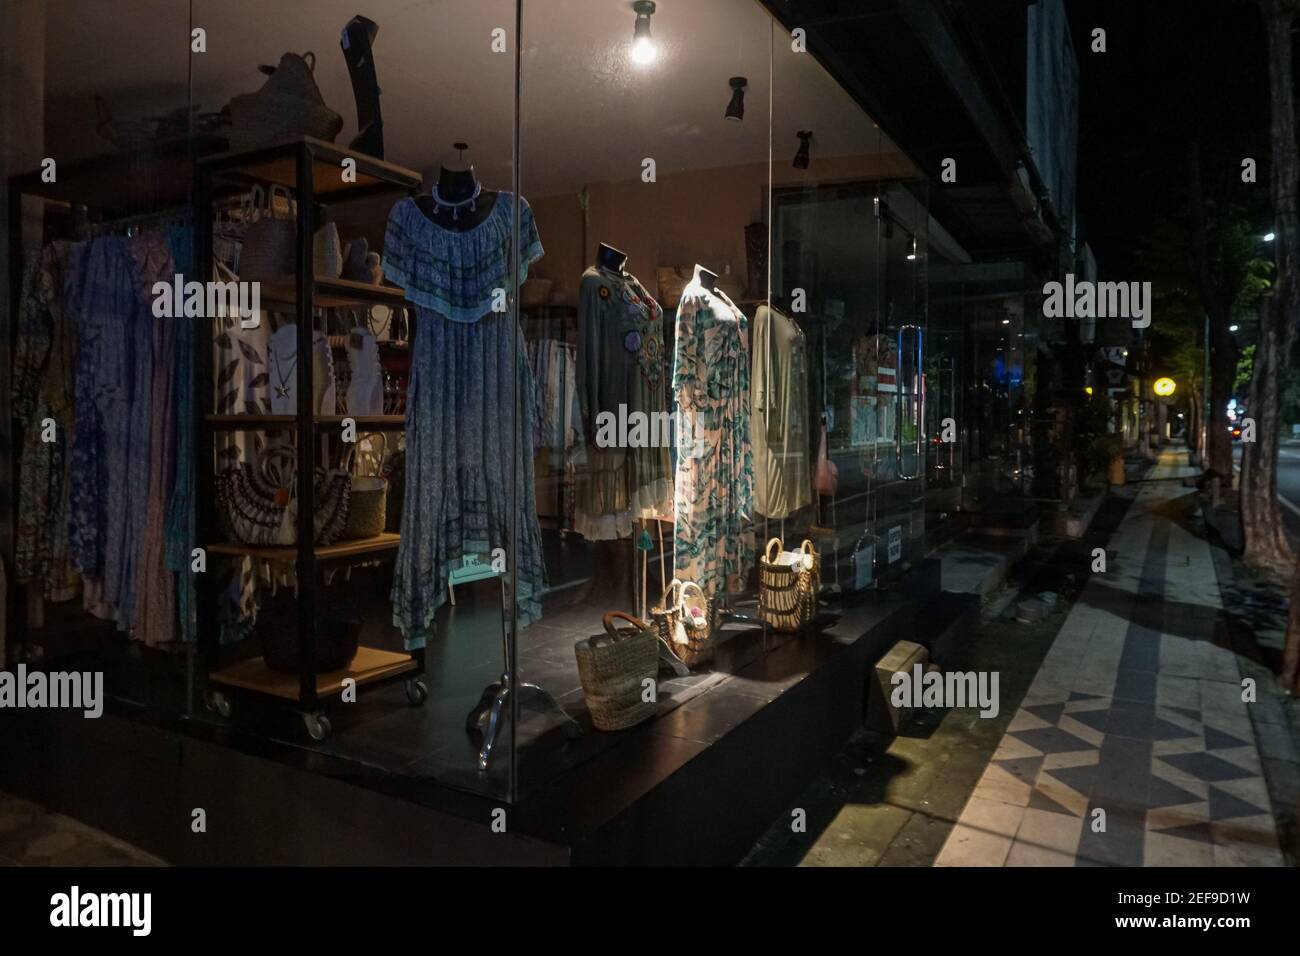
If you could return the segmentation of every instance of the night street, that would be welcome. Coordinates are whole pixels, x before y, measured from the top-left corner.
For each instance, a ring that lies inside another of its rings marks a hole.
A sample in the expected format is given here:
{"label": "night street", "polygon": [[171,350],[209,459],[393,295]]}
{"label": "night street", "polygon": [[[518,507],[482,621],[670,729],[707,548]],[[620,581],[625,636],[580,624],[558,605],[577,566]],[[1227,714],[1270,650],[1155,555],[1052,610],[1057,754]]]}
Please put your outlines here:
{"label": "night street", "polygon": [[[1081,576],[1089,550],[1067,545],[1044,558],[1031,580],[1020,582],[1028,595],[1048,586],[1065,590],[1068,602],[1039,624],[1025,625],[1004,612],[983,621],[978,640],[960,666],[995,667],[1003,674],[1008,712],[998,721],[982,721],[961,710],[930,716],[893,741],[862,735],[803,796],[819,826],[800,838],[778,823],[749,858],[752,865],[1129,866],[1295,866],[1300,777],[1285,698],[1268,689],[1259,705],[1244,706],[1239,695],[1241,676],[1261,676],[1250,652],[1231,642],[1214,555],[1207,544],[1197,502],[1182,480],[1198,473],[1185,465],[1185,449],[1169,449],[1141,482],[1121,490],[1109,514],[1099,515],[1087,546],[1099,543],[1115,558],[1104,575]],[[1104,833],[1089,826],[1098,808],[1107,813]]]}

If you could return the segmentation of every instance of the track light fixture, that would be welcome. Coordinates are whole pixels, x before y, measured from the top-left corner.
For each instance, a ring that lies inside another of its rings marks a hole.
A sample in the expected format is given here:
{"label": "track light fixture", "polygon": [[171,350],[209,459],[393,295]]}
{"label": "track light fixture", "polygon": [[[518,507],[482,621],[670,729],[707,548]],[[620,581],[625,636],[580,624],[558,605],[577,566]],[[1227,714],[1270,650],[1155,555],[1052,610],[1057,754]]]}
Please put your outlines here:
{"label": "track light fixture", "polygon": [[793,167],[797,169],[808,169],[810,160],[810,144],[813,134],[811,130],[798,131],[797,135],[800,141],[800,145],[793,161]]}
{"label": "track light fixture", "polygon": [[744,114],[744,97],[748,78],[741,76],[730,77],[729,83],[732,91],[731,97],[724,114],[726,119],[738,122],[743,120]]}

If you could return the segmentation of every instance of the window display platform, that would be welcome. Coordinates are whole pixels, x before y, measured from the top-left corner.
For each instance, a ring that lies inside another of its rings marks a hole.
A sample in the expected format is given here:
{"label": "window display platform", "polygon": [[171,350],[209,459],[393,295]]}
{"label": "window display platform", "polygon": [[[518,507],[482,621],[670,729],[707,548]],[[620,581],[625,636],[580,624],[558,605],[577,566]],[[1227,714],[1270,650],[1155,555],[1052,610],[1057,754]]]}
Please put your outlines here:
{"label": "window display platform", "polygon": [[[43,802],[177,863],[368,864],[397,863],[733,864],[863,720],[868,671],[897,639],[952,644],[969,623],[970,607],[928,594],[896,594],[828,616],[819,634],[784,638],[741,630],[721,645],[717,669],[662,682],[659,713],[628,731],[606,734],[590,728],[573,664],[572,644],[594,612],[580,606],[551,616],[549,625],[530,628],[521,650],[521,675],[546,686],[586,730],[581,740],[566,740],[551,722],[520,721],[519,801],[507,810],[507,834],[491,832],[492,811],[507,804],[483,792],[485,779],[474,770],[475,742],[464,730],[464,715],[500,663],[491,652],[491,616],[476,601],[462,601],[441,653],[428,656],[426,677],[432,692],[424,708],[411,708],[398,687],[386,687],[337,712],[335,733],[321,744],[305,740],[290,711],[278,710],[283,732],[266,733],[262,723],[202,716],[168,720],[118,705],[96,721],[61,713],[18,712],[0,743],[0,787]],[[505,792],[509,735],[488,777]],[[481,654],[480,669],[452,665],[446,654]],[[191,833],[191,810],[202,807],[207,813],[207,834]]]}

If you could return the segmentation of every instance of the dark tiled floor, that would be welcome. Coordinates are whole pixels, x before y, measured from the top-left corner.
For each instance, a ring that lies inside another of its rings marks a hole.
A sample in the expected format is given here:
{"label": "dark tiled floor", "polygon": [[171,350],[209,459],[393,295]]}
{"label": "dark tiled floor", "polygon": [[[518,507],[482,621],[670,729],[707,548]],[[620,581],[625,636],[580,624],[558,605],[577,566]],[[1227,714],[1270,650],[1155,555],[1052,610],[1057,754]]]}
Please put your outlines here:
{"label": "dark tiled floor", "polygon": [[60,814],[52,813],[35,803],[0,792],[0,865],[21,866],[79,867],[84,866],[162,866],[164,862],[119,840]]}

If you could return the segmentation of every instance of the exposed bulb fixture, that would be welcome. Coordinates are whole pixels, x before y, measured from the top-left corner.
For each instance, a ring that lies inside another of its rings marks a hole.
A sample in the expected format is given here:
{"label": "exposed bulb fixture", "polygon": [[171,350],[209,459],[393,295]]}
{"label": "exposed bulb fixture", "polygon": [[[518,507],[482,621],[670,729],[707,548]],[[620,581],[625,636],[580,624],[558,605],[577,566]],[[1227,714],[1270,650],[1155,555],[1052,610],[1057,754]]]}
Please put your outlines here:
{"label": "exposed bulb fixture", "polygon": [[1237,324],[1232,324],[1229,328],[1229,332],[1235,332],[1239,331],[1240,326]]}
{"label": "exposed bulb fixture", "polygon": [[656,4],[651,0],[637,0],[632,5],[636,15],[634,27],[634,37],[631,49],[631,57],[634,62],[640,65],[646,65],[654,61],[657,55],[657,50],[651,35],[650,18],[656,9]]}
{"label": "exposed bulb fixture", "polygon": [[797,169],[808,169],[810,158],[809,156],[810,144],[813,133],[809,130],[803,130],[796,133],[801,143],[793,161],[793,167]]}
{"label": "exposed bulb fixture", "polygon": [[744,114],[744,97],[747,84],[747,78],[742,76],[735,76],[730,78],[729,82],[732,92],[731,97],[724,114],[726,119],[738,122],[743,120]]}

